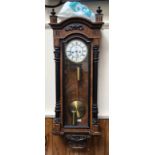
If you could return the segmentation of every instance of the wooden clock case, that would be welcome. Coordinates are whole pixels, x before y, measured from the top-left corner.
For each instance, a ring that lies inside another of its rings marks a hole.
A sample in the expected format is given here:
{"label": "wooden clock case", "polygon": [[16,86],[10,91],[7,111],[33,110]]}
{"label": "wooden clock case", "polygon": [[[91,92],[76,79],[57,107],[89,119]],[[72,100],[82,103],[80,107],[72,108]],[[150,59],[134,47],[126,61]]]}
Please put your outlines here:
{"label": "wooden clock case", "polygon": [[[55,63],[56,86],[56,96],[55,117],[53,129],[53,134],[60,135],[64,136],[71,145],[72,148],[84,148],[87,141],[91,136],[95,136],[100,135],[98,120],[97,92],[98,70],[99,50],[101,35],[100,29],[104,23],[102,21],[103,14],[101,13],[102,11],[99,6],[96,15],[96,21],[92,22],[84,18],[78,17],[69,18],[59,23],[57,23],[57,17],[55,12],[53,8],[50,18],[50,22],[49,24],[53,30],[54,45]],[[63,54],[64,50],[62,41],[63,42],[64,42],[68,39],[72,39],[73,38],[79,38],[84,41],[88,45],[89,49],[89,55],[90,53],[89,60],[89,101],[88,116],[89,114],[88,127],[86,128],[81,128],[77,127],[73,128],[68,127],[68,128],[64,127],[64,110],[63,89],[64,85],[63,80],[64,82],[63,75]]]}

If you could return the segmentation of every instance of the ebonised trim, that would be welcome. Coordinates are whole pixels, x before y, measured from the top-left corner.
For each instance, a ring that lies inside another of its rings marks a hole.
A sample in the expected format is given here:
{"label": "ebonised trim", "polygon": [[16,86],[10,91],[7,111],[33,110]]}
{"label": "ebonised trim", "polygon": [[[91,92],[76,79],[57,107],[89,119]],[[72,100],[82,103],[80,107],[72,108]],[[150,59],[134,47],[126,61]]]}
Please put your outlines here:
{"label": "ebonised trim", "polygon": [[61,115],[59,114],[61,114],[61,110],[59,109],[61,109],[60,104],[60,49],[59,47],[55,47],[55,52],[54,50],[55,58],[55,69],[56,83],[56,100],[55,115],[55,121],[56,123],[60,123],[61,119]]}
{"label": "ebonised trim", "polygon": [[92,124],[96,124],[98,120],[98,112],[97,99],[97,95],[98,79],[98,68],[99,52],[99,46],[95,46],[97,45],[93,46],[93,102],[92,109],[93,117]]}

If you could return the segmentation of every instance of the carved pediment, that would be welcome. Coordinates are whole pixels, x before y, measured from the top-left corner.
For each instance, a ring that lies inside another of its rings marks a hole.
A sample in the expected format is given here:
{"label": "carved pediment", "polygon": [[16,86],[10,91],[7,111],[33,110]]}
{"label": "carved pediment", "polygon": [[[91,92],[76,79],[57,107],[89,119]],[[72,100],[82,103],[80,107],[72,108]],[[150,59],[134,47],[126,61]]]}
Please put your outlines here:
{"label": "carved pediment", "polygon": [[82,31],[80,30],[84,30],[84,28],[83,24],[76,23],[72,23],[74,24],[71,24],[65,27],[65,31],[79,30]]}

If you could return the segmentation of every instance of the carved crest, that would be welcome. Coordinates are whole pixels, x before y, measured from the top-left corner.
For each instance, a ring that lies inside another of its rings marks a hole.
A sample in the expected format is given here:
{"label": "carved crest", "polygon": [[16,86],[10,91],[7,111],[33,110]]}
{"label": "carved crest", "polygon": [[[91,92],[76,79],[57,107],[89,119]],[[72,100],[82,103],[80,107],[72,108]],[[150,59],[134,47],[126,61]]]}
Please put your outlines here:
{"label": "carved crest", "polygon": [[73,23],[75,24],[71,24],[65,27],[66,32],[67,31],[78,30],[84,30],[84,26],[83,25],[78,23]]}

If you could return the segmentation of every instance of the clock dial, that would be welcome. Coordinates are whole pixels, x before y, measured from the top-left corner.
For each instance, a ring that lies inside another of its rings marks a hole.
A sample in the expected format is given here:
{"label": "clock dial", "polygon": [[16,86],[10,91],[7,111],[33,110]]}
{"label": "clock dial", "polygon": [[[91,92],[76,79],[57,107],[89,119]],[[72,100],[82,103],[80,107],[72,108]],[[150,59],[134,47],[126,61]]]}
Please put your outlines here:
{"label": "clock dial", "polygon": [[83,41],[79,40],[73,40],[69,42],[66,47],[65,51],[67,58],[71,61],[75,63],[79,63],[83,61],[85,61],[83,60],[87,57],[88,49],[86,45]]}

